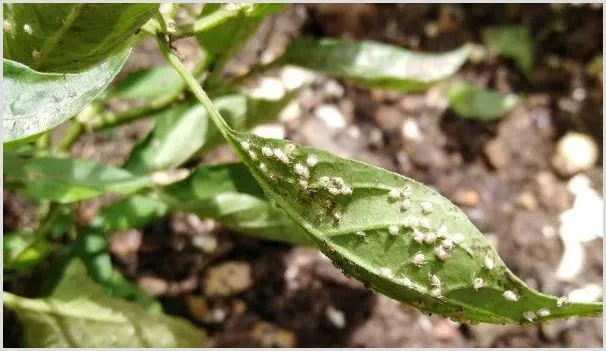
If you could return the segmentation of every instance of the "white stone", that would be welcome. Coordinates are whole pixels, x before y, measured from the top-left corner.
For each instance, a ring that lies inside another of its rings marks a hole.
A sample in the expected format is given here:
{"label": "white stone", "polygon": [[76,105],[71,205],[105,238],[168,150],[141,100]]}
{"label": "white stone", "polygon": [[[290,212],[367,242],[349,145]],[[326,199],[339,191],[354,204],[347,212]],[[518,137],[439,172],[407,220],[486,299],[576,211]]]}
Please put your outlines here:
{"label": "white stone", "polygon": [[251,131],[251,133],[264,138],[280,139],[284,139],[286,134],[284,126],[278,123],[272,123],[268,124],[264,124],[254,127]]}
{"label": "white stone", "polygon": [[284,86],[289,90],[293,90],[298,88],[313,81],[316,76],[315,72],[297,67],[288,65],[283,68],[280,73],[280,78]]}
{"label": "white stone", "polygon": [[417,122],[413,119],[407,118],[403,123],[401,129],[401,134],[403,139],[412,141],[417,142],[423,140],[423,136],[418,126]]}
{"label": "white stone", "polygon": [[344,93],[344,88],[337,82],[333,80],[328,80],[325,84],[323,89],[326,95],[333,97],[339,98],[343,97]]}
{"label": "white stone", "polygon": [[254,98],[259,99],[274,100],[280,100],[285,94],[285,87],[279,79],[271,77],[261,77],[258,81],[253,87],[248,89],[248,95]]}
{"label": "white stone", "polygon": [[328,306],[325,313],[327,318],[335,327],[339,329],[343,329],[346,325],[346,321],[344,313],[341,311],[336,309],[332,306]]}
{"label": "white stone", "polygon": [[570,175],[593,168],[596,164],[599,150],[595,141],[589,136],[585,134],[573,132],[569,132],[557,142],[555,155],[553,161],[555,167],[565,174]]}
{"label": "white stone", "polygon": [[346,122],[343,115],[339,109],[334,105],[323,105],[316,108],[315,113],[316,118],[322,120],[329,128],[334,129],[341,129],[346,126]]}
{"label": "white stone", "polygon": [[288,123],[289,122],[295,121],[299,119],[301,115],[301,108],[299,102],[300,101],[294,100],[296,101],[292,101],[280,112],[279,119],[282,122]]}
{"label": "white stone", "polygon": [[586,303],[598,301],[602,295],[602,289],[600,285],[594,284],[588,284],[580,288],[572,291],[568,295],[568,301],[576,303]]}

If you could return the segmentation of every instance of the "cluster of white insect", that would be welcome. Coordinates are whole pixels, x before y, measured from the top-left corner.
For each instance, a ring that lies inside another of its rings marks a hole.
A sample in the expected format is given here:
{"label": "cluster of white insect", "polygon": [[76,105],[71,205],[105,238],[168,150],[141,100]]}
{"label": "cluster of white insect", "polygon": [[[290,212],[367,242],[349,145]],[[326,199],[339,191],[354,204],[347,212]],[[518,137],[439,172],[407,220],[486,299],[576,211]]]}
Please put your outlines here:
{"label": "cluster of white insect", "polygon": [[412,207],[412,203],[411,199],[412,193],[412,189],[409,185],[405,185],[402,189],[393,189],[389,191],[388,196],[389,201],[395,202],[396,201],[401,200],[400,207],[401,211],[406,211]]}
{"label": "cluster of white insect", "polygon": [[348,196],[352,195],[353,191],[351,187],[346,184],[344,180],[340,177],[335,177],[323,176],[318,179],[318,184],[321,188],[325,188],[331,195],[341,195]]}
{"label": "cluster of white insect", "polygon": [[566,296],[562,296],[557,299],[557,306],[560,307],[561,307],[567,304],[568,302],[568,297]]}
{"label": "cluster of white insect", "polygon": [[524,314],[523,315],[524,319],[528,320],[529,322],[533,322],[537,317],[536,313],[532,311],[526,311],[522,313]]}

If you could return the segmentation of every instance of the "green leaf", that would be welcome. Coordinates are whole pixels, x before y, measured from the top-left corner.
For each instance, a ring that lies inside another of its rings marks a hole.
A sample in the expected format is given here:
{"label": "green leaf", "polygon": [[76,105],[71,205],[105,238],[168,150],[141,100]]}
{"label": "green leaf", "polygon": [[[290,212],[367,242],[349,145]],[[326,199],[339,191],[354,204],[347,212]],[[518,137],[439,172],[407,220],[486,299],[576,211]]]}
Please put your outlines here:
{"label": "green leaf", "polygon": [[356,43],[348,43],[332,39],[312,40],[303,39],[292,42],[287,48],[285,52],[275,63],[282,64],[291,64],[339,77],[350,79],[368,87],[377,88],[384,88],[402,91],[423,91],[433,84],[451,76],[465,63],[470,52],[470,45],[465,45],[453,51],[438,54],[413,52],[398,47],[371,41],[364,41]]}
{"label": "green leaf", "polygon": [[[556,298],[536,292],[527,286],[511,272],[486,239],[475,227],[460,209],[435,191],[409,178],[357,161],[337,157],[328,152],[298,145],[288,141],[268,139],[227,129],[228,135],[240,156],[266,193],[296,222],[304,228],[322,252],[347,273],[381,293],[430,313],[434,313],[459,321],[530,324],[525,316],[546,309],[550,315],[531,319],[541,321],[578,315],[591,315],[602,312],[602,304],[572,303],[559,307]],[[270,148],[276,156],[268,157],[262,148]],[[256,159],[248,157],[251,150],[261,156]],[[302,187],[300,180],[307,182]]]}
{"label": "green leaf", "polygon": [[493,27],[485,29],[482,34],[485,45],[490,49],[495,51],[504,57],[514,59],[521,70],[527,77],[531,77],[534,51],[532,38],[528,27],[521,25],[509,25],[507,26]]}
{"label": "green leaf", "polygon": [[183,89],[185,84],[172,67],[168,66],[157,66],[152,68],[138,70],[129,74],[115,86],[110,96],[125,99],[151,99],[160,97],[166,95],[172,95],[177,93]]}
{"label": "green leaf", "polygon": [[487,121],[498,119],[502,117],[517,105],[521,100],[516,94],[511,94],[504,96],[495,91],[478,88],[466,83],[460,83],[449,88],[448,93],[449,105],[457,115],[463,118]]}
{"label": "green leaf", "polygon": [[94,68],[74,74],[43,73],[37,72],[22,64],[9,60],[3,59],[4,79],[3,95],[4,99],[3,120],[3,139],[5,143],[34,136],[56,127],[82,110],[102,92],[111,82],[121,69],[129,55],[130,50],[125,50],[113,56]]}
{"label": "green leaf", "polygon": [[42,238],[37,239],[32,232],[15,232],[11,233],[6,233],[3,238],[3,267],[4,271],[23,270],[27,269],[45,259],[52,251],[52,246],[48,241]]}
{"label": "green leaf", "polygon": [[117,201],[102,209],[95,219],[91,220],[91,227],[99,230],[103,233],[107,234],[132,228],[139,228],[151,222],[152,220],[163,217],[167,214],[168,209],[167,205],[160,201],[147,196],[135,194]]}
{"label": "green leaf", "polygon": [[27,347],[192,347],[201,347],[206,338],[205,333],[183,319],[146,311],[143,307],[133,303],[107,296],[102,289],[87,277],[81,263],[75,260],[67,270],[64,278],[48,298],[29,299],[6,292],[3,293],[3,300],[5,305],[16,312],[23,325],[24,340]]}
{"label": "green leaf", "polygon": [[19,179],[25,186],[24,192],[32,198],[52,200],[61,203],[69,203],[97,196],[105,193],[128,194],[135,192],[150,185],[149,177],[142,176],[136,176],[125,170],[82,159],[42,157],[23,161],[20,168],[4,171],[14,176],[23,175],[23,178]]}
{"label": "green leaf", "polygon": [[157,191],[160,199],[165,202],[174,210],[181,210],[195,213],[204,218],[213,218],[228,228],[235,231],[264,239],[306,245],[313,244],[303,230],[286,216],[284,212],[274,206],[265,196],[263,192],[247,169],[243,164],[224,164],[226,165],[199,166],[186,180]]}
{"label": "green leaf", "polygon": [[3,43],[4,57],[43,72],[76,72],[96,65],[132,43],[135,34],[142,25],[155,14],[159,4],[44,4],[22,3],[4,3],[4,39]]}
{"label": "green leaf", "polygon": [[[134,147],[123,168],[137,174],[143,174],[158,170],[178,167],[200,151],[208,151],[224,139],[213,124],[208,122],[206,111],[201,105],[190,102],[186,102],[162,111],[155,115],[155,125],[152,131]],[[238,93],[233,93],[217,97],[212,100],[233,128],[240,130],[248,129],[256,125],[276,118],[281,110],[287,105],[298,92],[296,89],[287,93],[279,100],[254,99]]]}

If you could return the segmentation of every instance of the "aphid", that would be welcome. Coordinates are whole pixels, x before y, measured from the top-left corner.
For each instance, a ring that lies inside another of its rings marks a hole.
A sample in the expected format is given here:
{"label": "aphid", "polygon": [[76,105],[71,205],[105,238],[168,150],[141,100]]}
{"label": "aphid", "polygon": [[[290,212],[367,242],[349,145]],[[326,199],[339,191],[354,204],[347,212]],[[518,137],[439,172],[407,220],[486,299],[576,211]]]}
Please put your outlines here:
{"label": "aphid", "polygon": [[294,144],[287,144],[285,147],[285,151],[287,154],[291,154],[295,151],[296,147]]}
{"label": "aphid", "polygon": [[420,219],[419,224],[422,228],[426,229],[430,229],[431,227],[431,225],[429,219],[424,217]]}
{"label": "aphid", "polygon": [[408,277],[404,277],[406,278],[403,278],[403,284],[405,287],[412,288],[413,283],[412,283],[411,279],[408,278]]}
{"label": "aphid", "polygon": [[263,163],[260,163],[259,165],[259,169],[263,172],[267,172],[268,170],[267,166]]}
{"label": "aphid", "polygon": [[551,314],[549,309],[543,308],[542,308],[537,311],[538,316],[543,317],[547,317]]}
{"label": "aphid", "polygon": [[491,270],[494,268],[494,261],[491,256],[486,256],[484,261],[484,265],[486,269],[490,271]]}
{"label": "aphid", "polygon": [[436,241],[437,237],[435,233],[433,232],[428,232],[425,236],[425,242],[428,244],[432,244]]}
{"label": "aphid", "polygon": [[339,222],[340,221],[342,220],[342,213],[340,211],[336,210],[332,212],[332,216],[335,220]]}
{"label": "aphid", "polygon": [[393,276],[392,272],[389,268],[385,267],[381,267],[380,270],[381,274],[388,277],[392,277]]}
{"label": "aphid", "polygon": [[431,281],[431,285],[435,287],[441,287],[442,285],[441,281],[438,276],[434,275],[431,275],[430,279]]}
{"label": "aphid", "polygon": [[340,190],[338,188],[334,187],[329,187],[328,189],[329,193],[333,195],[337,195],[340,194]]}
{"label": "aphid", "polygon": [[33,34],[33,30],[29,24],[24,24],[23,28],[25,32],[31,35]]}
{"label": "aphid", "polygon": [[474,279],[473,284],[474,289],[478,290],[479,289],[483,287],[484,287],[484,280],[482,278],[478,277]]}
{"label": "aphid", "polygon": [[412,206],[412,203],[410,199],[404,199],[402,203],[401,204],[400,209],[403,211],[409,210]]}
{"label": "aphid", "polygon": [[418,243],[421,244],[422,244],[425,238],[425,234],[419,231],[415,230],[413,236],[413,240]]}
{"label": "aphid", "polygon": [[309,178],[309,169],[303,165],[299,163],[297,163],[294,168],[296,174],[305,179]]}
{"label": "aphid", "polygon": [[398,226],[394,225],[392,225],[388,227],[388,230],[390,234],[394,236],[398,234],[399,230]]}
{"label": "aphid", "polygon": [[355,234],[361,237],[365,237],[366,235],[367,234],[363,231],[357,231]]}
{"label": "aphid", "polygon": [[430,293],[432,296],[437,298],[442,296],[442,292],[441,288],[437,287],[430,291]]}
{"label": "aphid", "polygon": [[446,250],[451,250],[454,246],[454,245],[453,241],[447,238],[443,240],[441,246]]}
{"label": "aphid", "polygon": [[317,163],[317,159],[315,155],[309,155],[306,160],[307,165],[310,167],[314,167]]}
{"label": "aphid", "polygon": [[299,186],[303,189],[307,189],[308,187],[308,181],[304,179],[300,179],[299,182]]}
{"label": "aphid", "polygon": [[535,320],[536,319],[536,315],[535,312],[531,311],[527,311],[523,312],[523,317],[527,320],[531,322]]}
{"label": "aphid", "polygon": [[289,162],[289,159],[287,155],[280,149],[279,148],[275,148],[273,151],[275,157],[282,162],[286,164],[290,163]]}
{"label": "aphid", "polygon": [[246,141],[241,141],[240,146],[241,144],[242,149],[247,150],[247,152],[250,148],[250,144]]}
{"label": "aphid", "polygon": [[432,212],[433,211],[433,207],[432,203],[427,201],[423,201],[421,204],[422,210],[425,214],[428,214]]}
{"label": "aphid", "polygon": [[266,146],[263,146],[261,152],[262,150],[263,155],[267,157],[271,157],[273,156],[273,152],[272,149]]}
{"label": "aphid", "polygon": [[329,177],[325,176],[323,176],[318,179],[318,184],[322,187],[330,187],[330,181]]}
{"label": "aphid", "polygon": [[448,252],[444,249],[444,247],[440,245],[440,246],[435,247],[434,252],[435,254],[440,260],[445,261],[449,256]]}
{"label": "aphid", "polygon": [[503,294],[504,297],[509,301],[514,301],[512,302],[518,301],[518,297],[514,292],[510,290],[506,290]]}
{"label": "aphid", "polygon": [[413,258],[413,264],[419,267],[423,266],[425,263],[425,257],[423,253],[419,252],[415,254]]}
{"label": "aphid", "polygon": [[567,304],[568,302],[568,297],[566,296],[562,296],[557,299],[557,306],[560,307],[561,307]]}
{"label": "aphid", "polygon": [[404,196],[406,198],[410,198],[412,195],[412,190],[410,186],[411,185],[405,185],[403,188],[402,192],[402,196]]}
{"label": "aphid", "polygon": [[257,156],[255,152],[251,150],[248,153],[250,157],[252,160],[256,160],[257,158]]}
{"label": "aphid", "polygon": [[395,200],[399,199],[401,194],[399,190],[395,189],[393,189],[389,191],[388,196],[389,200],[395,201]]}
{"label": "aphid", "polygon": [[352,191],[353,192],[351,188],[347,186],[346,186],[341,189],[341,194],[347,196],[348,196],[352,195]]}

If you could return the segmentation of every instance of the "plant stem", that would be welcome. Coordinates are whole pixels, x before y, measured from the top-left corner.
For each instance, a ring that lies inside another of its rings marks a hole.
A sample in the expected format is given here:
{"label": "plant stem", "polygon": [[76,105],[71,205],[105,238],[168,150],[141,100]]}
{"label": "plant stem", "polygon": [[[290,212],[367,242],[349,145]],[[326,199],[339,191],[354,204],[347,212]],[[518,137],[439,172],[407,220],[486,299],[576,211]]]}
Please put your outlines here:
{"label": "plant stem", "polygon": [[233,18],[237,17],[253,8],[254,4],[250,4],[231,4],[228,6],[223,6],[218,10],[191,23],[179,26],[178,26],[173,39],[179,39],[195,35],[196,33],[206,31],[227,22]]}
{"label": "plant stem", "polygon": [[70,127],[67,131],[65,135],[60,141],[57,147],[56,152],[58,154],[68,154],[73,144],[79,137],[83,132],[84,127],[81,122],[77,121],[73,121]]}

